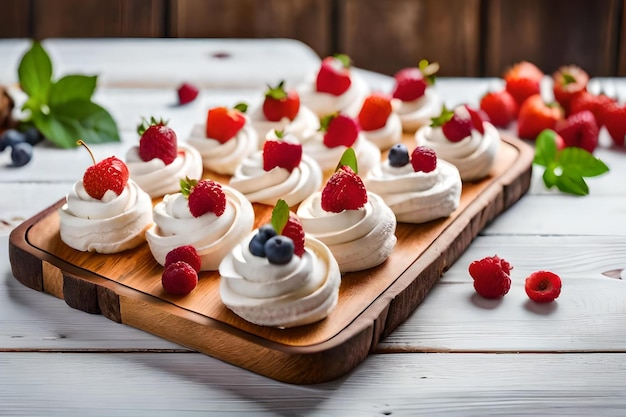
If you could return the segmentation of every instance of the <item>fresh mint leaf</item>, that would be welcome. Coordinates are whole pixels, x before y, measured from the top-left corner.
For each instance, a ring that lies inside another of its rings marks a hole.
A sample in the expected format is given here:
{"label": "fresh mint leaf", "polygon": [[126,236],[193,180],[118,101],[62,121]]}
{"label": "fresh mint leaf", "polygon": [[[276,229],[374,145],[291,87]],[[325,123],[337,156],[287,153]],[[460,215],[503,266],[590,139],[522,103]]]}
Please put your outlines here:
{"label": "fresh mint leaf", "polygon": [[271,220],[271,224],[277,234],[281,234],[283,230],[289,219],[290,212],[289,208],[287,204],[284,199],[279,199],[276,204],[272,211]]}
{"label": "fresh mint leaf", "polygon": [[343,166],[349,166],[353,170],[355,174],[358,174],[358,165],[356,153],[353,148],[349,147],[344,152],[335,170],[335,171],[339,170]]}
{"label": "fresh mint leaf", "polygon": [[545,167],[549,166],[551,162],[555,160],[557,152],[557,147],[555,139],[556,135],[556,132],[547,128],[541,132],[536,139],[535,150],[534,163]]}
{"label": "fresh mint leaf", "polygon": [[90,101],[91,98],[95,90],[97,82],[97,76],[73,75],[68,75],[51,84],[49,99],[49,105],[52,106],[75,100]]}
{"label": "fresh mint leaf", "polygon": [[40,43],[35,41],[22,58],[18,68],[18,77],[22,90],[32,98],[37,104],[45,104],[48,100],[48,96],[52,80],[52,64],[48,55]]}
{"label": "fresh mint leaf", "polygon": [[51,107],[48,114],[38,113],[34,114],[33,121],[36,128],[47,138],[62,148],[72,148],[76,146],[77,139],[83,139],[86,143],[93,144],[108,142],[120,141],[119,135],[116,123],[106,110],[91,101],[79,100],[73,100]]}
{"label": "fresh mint leaf", "polygon": [[590,153],[582,148],[574,147],[569,147],[562,150],[558,155],[556,159],[559,165],[565,170],[571,172],[575,172],[584,177],[594,177],[605,173],[609,171],[608,166],[602,161],[596,158]]}
{"label": "fresh mint leaf", "polygon": [[583,177],[578,174],[579,173],[564,170],[560,176],[559,176],[556,184],[558,189],[563,192],[571,194],[583,196],[589,194],[589,188]]}
{"label": "fresh mint leaf", "polygon": [[555,173],[554,166],[548,166],[545,170],[543,174],[543,179],[544,183],[548,189],[553,187],[553,186],[557,185],[558,181],[558,177]]}

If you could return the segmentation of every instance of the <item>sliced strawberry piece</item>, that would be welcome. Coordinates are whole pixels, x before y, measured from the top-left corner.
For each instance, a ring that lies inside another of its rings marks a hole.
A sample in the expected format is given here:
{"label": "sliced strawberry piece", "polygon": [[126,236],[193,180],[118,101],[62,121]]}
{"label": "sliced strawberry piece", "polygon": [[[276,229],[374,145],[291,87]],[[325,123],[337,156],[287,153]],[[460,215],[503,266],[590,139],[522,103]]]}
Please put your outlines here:
{"label": "sliced strawberry piece", "polygon": [[287,118],[292,121],[295,119],[299,112],[300,106],[300,98],[296,90],[291,90],[287,91],[284,87],[284,79],[275,87],[269,86],[265,94],[265,98],[262,107],[263,112],[267,120],[275,122]]}
{"label": "sliced strawberry piece", "polygon": [[343,166],[332,175],[326,184],[322,192],[321,199],[322,210],[338,213],[347,210],[357,210],[363,207],[368,200],[366,189],[360,177],[348,166]]}
{"label": "sliced strawberry piece", "polygon": [[321,120],[321,128],[325,133],[323,138],[323,142],[327,147],[331,148],[339,146],[351,147],[354,144],[358,137],[359,129],[358,123],[351,117],[347,115],[339,113],[328,116]]}
{"label": "sliced strawberry piece", "polygon": [[302,146],[292,135],[282,136],[282,133],[278,138],[278,140],[269,139],[264,142],[263,151],[263,168],[266,172],[276,167],[286,168],[290,172],[300,164],[302,157]]}
{"label": "sliced strawberry piece", "polygon": [[568,118],[557,122],[555,128],[556,133],[562,137],[567,147],[579,147],[585,149],[592,154],[598,144],[599,133],[599,129],[592,112],[585,110],[580,112],[572,114]]}
{"label": "sliced strawberry piece", "polygon": [[207,115],[206,128],[206,137],[217,140],[221,143],[224,143],[231,139],[244,127],[246,120],[244,115],[242,112],[235,108],[230,109],[226,107],[217,107],[209,110]]}
{"label": "sliced strawberry piece", "polygon": [[383,93],[373,93],[365,99],[362,106],[357,119],[361,129],[365,131],[371,131],[380,129],[386,125],[388,119],[392,112],[391,98]]}
{"label": "sliced strawberry piece", "polygon": [[322,61],[321,66],[316,78],[316,91],[324,93],[328,93],[333,95],[338,96],[346,92],[351,87],[350,59],[347,55],[341,54],[324,58]]}

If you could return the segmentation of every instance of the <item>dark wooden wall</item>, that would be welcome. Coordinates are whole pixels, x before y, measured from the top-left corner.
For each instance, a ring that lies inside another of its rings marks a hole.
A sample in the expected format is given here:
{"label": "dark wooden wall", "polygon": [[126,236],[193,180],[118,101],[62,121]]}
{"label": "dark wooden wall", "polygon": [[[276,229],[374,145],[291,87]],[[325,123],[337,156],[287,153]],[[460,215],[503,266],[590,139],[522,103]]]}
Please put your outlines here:
{"label": "dark wooden wall", "polygon": [[549,74],[562,64],[578,64],[594,76],[626,76],[626,0],[3,0],[0,15],[0,37],[30,37],[40,39],[55,37],[159,37],[220,38],[283,37],[301,40],[322,56],[340,52],[349,54],[357,66],[391,75],[402,67],[415,65],[421,57],[441,63],[441,76],[499,76],[511,64],[524,59],[532,61]]}

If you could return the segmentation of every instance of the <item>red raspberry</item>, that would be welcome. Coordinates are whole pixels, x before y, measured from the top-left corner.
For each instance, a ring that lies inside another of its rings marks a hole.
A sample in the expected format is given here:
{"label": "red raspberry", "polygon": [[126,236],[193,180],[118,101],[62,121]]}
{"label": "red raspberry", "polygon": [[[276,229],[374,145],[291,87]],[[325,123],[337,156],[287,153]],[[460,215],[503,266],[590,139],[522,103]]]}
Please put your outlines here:
{"label": "red raspberry", "polygon": [[321,199],[322,210],[338,213],[345,210],[356,210],[364,206],[368,199],[366,189],[362,181],[349,166],[343,166],[333,174],[326,184],[322,192]]}
{"label": "red raspberry", "polygon": [[187,295],[197,286],[198,280],[198,274],[191,265],[183,261],[179,261],[171,264],[165,268],[161,279],[164,290],[169,293],[175,295]]}
{"label": "red raspberry", "polygon": [[341,114],[337,114],[321,119],[322,129],[326,131],[323,138],[324,145],[330,148],[341,146],[350,147],[354,144],[358,137],[359,127],[356,120],[347,115]]}
{"label": "red raspberry", "polygon": [[415,172],[432,172],[436,168],[437,164],[437,157],[436,153],[433,149],[423,146],[417,146],[413,151],[411,155],[411,163]]}
{"label": "red raspberry", "polygon": [[226,205],[226,197],[220,184],[214,181],[209,179],[197,181],[188,179],[180,181],[182,188],[181,192],[188,197],[188,204],[191,214],[195,217],[199,217],[208,212],[212,212],[219,217],[224,213]]}
{"label": "red raspberry", "polygon": [[164,266],[166,267],[170,264],[174,263],[178,261],[183,261],[187,263],[194,268],[195,272],[200,272],[201,264],[201,260],[197,253],[196,249],[190,245],[185,245],[173,249],[166,255],[165,262]]}
{"label": "red raspberry", "polygon": [[469,267],[469,272],[474,280],[474,287],[477,293],[485,298],[493,299],[502,297],[507,294],[510,288],[511,282],[509,274],[512,267],[506,260],[502,259],[497,256],[488,257],[472,262]]}
{"label": "red raspberry", "polygon": [[560,295],[562,283],[559,276],[549,271],[536,271],[526,278],[525,285],[525,290],[529,298],[533,301],[540,303],[546,303],[551,302],[557,298]]}
{"label": "red raspberry", "polygon": [[305,233],[301,223],[299,219],[294,212],[290,212],[289,218],[281,233],[283,235],[287,237],[291,238],[294,244],[294,254],[301,257],[305,251]]}

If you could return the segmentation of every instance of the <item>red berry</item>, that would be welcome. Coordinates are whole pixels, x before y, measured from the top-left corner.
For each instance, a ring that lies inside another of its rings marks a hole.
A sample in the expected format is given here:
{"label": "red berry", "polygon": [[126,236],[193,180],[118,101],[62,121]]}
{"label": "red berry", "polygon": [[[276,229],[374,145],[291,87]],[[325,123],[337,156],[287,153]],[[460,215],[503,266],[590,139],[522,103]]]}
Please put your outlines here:
{"label": "red berry", "polygon": [[480,134],[484,134],[485,130],[484,129],[484,123],[489,121],[489,117],[486,113],[479,109],[474,109],[468,105],[464,105],[469,114],[472,122],[473,128],[477,130]]}
{"label": "red berry", "polygon": [[88,195],[95,199],[101,200],[106,192],[109,190],[120,196],[127,183],[129,178],[129,173],[127,165],[121,160],[114,156],[105,159],[97,163],[93,154],[89,147],[80,139],[77,144],[83,145],[88,151],[94,164],[86,169],[83,175],[83,185]]}
{"label": "red berry", "polygon": [[616,102],[608,104],[602,113],[602,117],[604,124],[610,135],[613,141],[618,147],[626,147],[626,103],[620,104]]}
{"label": "red berry", "polygon": [[338,213],[345,210],[356,210],[364,206],[368,199],[366,189],[360,177],[359,178],[349,166],[343,166],[333,174],[328,181],[322,191],[321,198],[321,206],[325,211]]}
{"label": "red berry", "polygon": [[358,137],[359,131],[359,127],[356,120],[345,114],[336,114],[322,118],[322,129],[326,129],[323,139],[323,143],[330,148],[341,146],[350,147],[354,144]]}
{"label": "red berry", "polygon": [[300,164],[302,157],[302,145],[294,140],[292,136],[288,136],[273,140],[269,139],[264,142],[263,149],[263,170],[268,171],[276,167],[286,168],[290,172]]}
{"label": "red berry", "polygon": [[518,110],[518,106],[512,95],[504,89],[496,92],[490,92],[481,98],[480,107],[487,115],[492,124],[498,127],[505,128],[509,126],[512,121],[514,121],[517,116]]}
{"label": "red berry", "polygon": [[377,130],[385,126],[389,117],[392,112],[392,107],[390,98],[386,95],[379,93],[373,93],[365,99],[358,115],[358,122],[362,130],[367,131]]}
{"label": "red berry", "polygon": [[350,58],[346,55],[340,54],[335,56],[327,57],[322,60],[321,66],[316,79],[316,90],[319,92],[327,93],[338,96],[347,91],[351,84],[350,63]]}
{"label": "red berry", "polygon": [[167,122],[151,118],[149,122],[145,121],[137,128],[140,135],[139,150],[139,155],[142,160],[147,162],[155,158],[161,159],[167,165],[171,164],[176,159],[178,152],[176,133],[171,128],[167,126]]}
{"label": "red berry", "polygon": [[576,96],[586,90],[589,79],[588,75],[584,70],[579,67],[574,65],[562,66],[553,74],[553,92],[555,100],[559,103],[564,110],[566,115],[569,115],[571,111],[571,102],[574,98]]}
{"label": "red berry", "polygon": [[585,149],[592,154],[598,144],[599,133],[599,129],[592,113],[588,109],[580,112],[572,114],[568,118],[557,122],[555,128],[556,133],[562,137],[567,147],[579,147]]}
{"label": "red berry", "polygon": [[486,298],[500,298],[507,294],[510,288],[511,280],[509,275],[512,268],[510,264],[505,260],[496,256],[488,257],[472,262],[469,267],[469,272],[474,280],[474,288],[478,294]]}
{"label": "red berry", "polygon": [[283,80],[275,87],[269,86],[265,94],[265,98],[262,106],[263,112],[267,120],[276,122],[281,120],[286,117],[290,120],[294,120],[298,114],[300,107],[300,99],[296,90],[285,91]]}
{"label": "red berry", "polygon": [[538,67],[531,63],[526,61],[522,61],[514,65],[506,71],[503,77],[506,83],[505,88],[513,97],[518,105],[521,106],[526,99],[531,96],[540,93],[540,82],[544,75],[542,71]]}
{"label": "red berry", "polygon": [[187,295],[194,289],[195,289],[198,283],[198,275],[195,269],[189,264],[183,261],[177,261],[165,267],[161,280],[163,288],[166,292],[175,295]]}
{"label": "red berry", "polygon": [[431,172],[436,168],[437,164],[437,157],[436,153],[433,149],[426,147],[422,146],[418,146],[412,152],[410,161],[412,165],[415,172]]}
{"label": "red berry", "polygon": [[209,110],[207,115],[206,128],[206,137],[217,140],[221,143],[224,143],[235,136],[243,127],[246,121],[243,113],[237,109],[230,109],[226,107],[217,107]]}
{"label": "red berry", "polygon": [[518,117],[518,137],[526,139],[535,140],[539,133],[545,129],[554,129],[558,120],[563,119],[563,110],[558,104],[554,105],[549,105],[545,103],[540,95],[536,94],[526,99],[520,109]]}
{"label": "red berry", "polygon": [[182,188],[181,192],[188,197],[188,204],[191,214],[195,217],[199,217],[206,213],[211,212],[219,217],[224,213],[226,205],[226,197],[220,184],[212,180],[208,179],[199,181],[187,179],[181,181]]}
{"label": "red berry", "polygon": [[406,68],[399,71],[394,75],[395,85],[392,95],[393,97],[407,102],[416,100],[423,96],[428,85],[428,83],[420,69],[416,67]]}
{"label": "red berry", "polygon": [[591,111],[595,117],[598,127],[602,127],[604,125],[603,116],[605,109],[612,103],[617,101],[615,99],[603,94],[593,94],[587,91],[583,91],[572,98],[570,105],[570,113],[573,114],[585,110]]}
{"label": "red berry", "polygon": [[471,135],[471,131],[473,127],[473,122],[469,113],[464,106],[458,106],[452,113],[451,117],[445,122],[441,126],[444,135],[450,142],[458,142]]}
{"label": "red berry", "polygon": [[165,260],[164,266],[166,267],[170,264],[180,261],[183,261],[189,264],[196,272],[200,272],[201,264],[201,260],[196,250],[193,246],[189,245],[185,245],[173,249],[167,253]]}
{"label": "red berry", "polygon": [[536,271],[526,278],[525,283],[525,290],[529,298],[533,301],[540,303],[546,303],[551,302],[557,298],[560,295],[562,284],[561,280],[559,276],[549,271]]}
{"label": "red berry", "polygon": [[180,105],[188,104],[196,99],[199,93],[199,91],[197,87],[189,83],[184,83],[179,86],[177,90],[178,100]]}
{"label": "red berry", "polygon": [[294,244],[294,254],[301,257],[305,251],[305,233],[301,223],[299,219],[294,212],[290,212],[288,221],[281,232],[281,235],[291,238]]}

